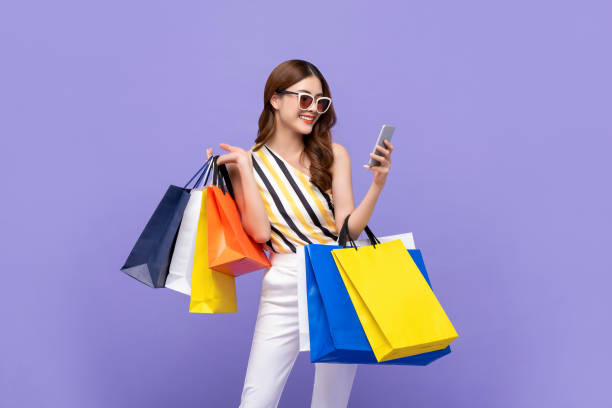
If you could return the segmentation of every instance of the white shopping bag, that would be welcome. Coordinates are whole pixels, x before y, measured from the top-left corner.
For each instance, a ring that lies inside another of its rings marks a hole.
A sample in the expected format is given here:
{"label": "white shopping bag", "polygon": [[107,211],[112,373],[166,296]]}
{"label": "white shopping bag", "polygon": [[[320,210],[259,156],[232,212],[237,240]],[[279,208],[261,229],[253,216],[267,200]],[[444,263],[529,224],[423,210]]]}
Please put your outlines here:
{"label": "white shopping bag", "polygon": [[197,228],[200,212],[203,193],[203,188],[191,189],[190,197],[182,218],[170,264],[169,271],[166,281],[165,287],[185,294],[189,296],[191,293],[191,282],[196,240]]}
{"label": "white shopping bag", "polygon": [[[406,248],[407,249],[416,249],[413,236],[413,233],[409,233],[399,234],[381,237],[377,237],[381,243],[388,242],[393,240],[400,239]],[[370,241],[366,238],[367,239],[361,239],[354,242],[358,246],[364,246],[371,245]],[[347,247],[351,244],[347,243]]]}
{"label": "white shopping bag", "polygon": [[[307,292],[304,249],[303,245],[297,248],[297,253],[300,257],[297,275],[298,280],[297,285],[299,336],[299,351],[310,351],[309,334],[308,312],[307,301]],[[407,249],[416,249],[412,232],[408,233],[377,237],[381,243],[388,242],[399,238]],[[357,247],[371,245],[370,240],[366,238],[354,241]],[[347,248],[350,244],[347,241]],[[337,243],[332,245],[338,245]]]}
{"label": "white shopping bag", "polygon": [[299,351],[310,351],[308,320],[307,297],[306,279],[304,246],[296,246],[296,252],[299,257],[297,276],[297,286],[298,312],[299,334]]}

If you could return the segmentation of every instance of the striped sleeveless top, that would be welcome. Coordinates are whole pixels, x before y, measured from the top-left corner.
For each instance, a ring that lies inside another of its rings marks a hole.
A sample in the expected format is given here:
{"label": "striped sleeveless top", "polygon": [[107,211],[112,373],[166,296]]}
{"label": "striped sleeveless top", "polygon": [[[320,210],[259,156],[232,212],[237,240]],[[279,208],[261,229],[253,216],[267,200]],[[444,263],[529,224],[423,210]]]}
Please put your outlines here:
{"label": "striped sleeveless top", "polygon": [[282,253],[296,253],[296,246],[303,246],[311,243],[322,244],[335,243],[338,237],[335,222],[334,209],[331,194],[323,191],[311,181],[307,175],[292,166],[278,154],[265,145],[252,153],[253,170],[256,182],[271,224],[271,239],[266,243],[273,252]]}

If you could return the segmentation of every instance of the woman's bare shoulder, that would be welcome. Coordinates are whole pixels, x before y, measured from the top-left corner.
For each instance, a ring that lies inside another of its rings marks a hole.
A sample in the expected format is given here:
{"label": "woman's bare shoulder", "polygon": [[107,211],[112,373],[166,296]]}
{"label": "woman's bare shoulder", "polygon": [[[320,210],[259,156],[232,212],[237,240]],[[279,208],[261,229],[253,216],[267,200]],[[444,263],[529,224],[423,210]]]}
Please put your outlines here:
{"label": "woman's bare shoulder", "polygon": [[332,149],[334,157],[334,163],[339,162],[340,164],[348,162],[350,162],[350,159],[349,154],[345,147],[338,143],[334,142],[332,142]]}
{"label": "woman's bare shoulder", "polygon": [[332,165],[330,169],[332,174],[332,176],[337,175],[344,177],[348,170],[350,173],[350,159],[349,154],[345,147],[338,143],[332,141],[332,148],[334,159]]}

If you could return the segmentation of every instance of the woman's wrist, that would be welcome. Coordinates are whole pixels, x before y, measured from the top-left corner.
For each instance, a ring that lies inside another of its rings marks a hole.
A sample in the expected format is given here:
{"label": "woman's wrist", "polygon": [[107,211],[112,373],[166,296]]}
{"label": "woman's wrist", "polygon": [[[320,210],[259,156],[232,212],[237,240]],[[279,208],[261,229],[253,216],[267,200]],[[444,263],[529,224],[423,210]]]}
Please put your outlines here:
{"label": "woman's wrist", "polygon": [[379,193],[383,190],[386,180],[383,180],[382,182],[375,180],[372,181],[371,189]]}

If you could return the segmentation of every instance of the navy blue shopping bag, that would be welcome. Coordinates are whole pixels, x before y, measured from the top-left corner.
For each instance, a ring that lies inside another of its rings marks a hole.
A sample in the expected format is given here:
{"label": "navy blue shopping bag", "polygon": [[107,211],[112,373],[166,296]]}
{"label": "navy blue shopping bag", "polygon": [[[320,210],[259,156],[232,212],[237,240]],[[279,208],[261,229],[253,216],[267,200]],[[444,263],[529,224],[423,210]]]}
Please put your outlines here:
{"label": "navy blue shopping bag", "polygon": [[151,287],[156,288],[164,287],[168,272],[172,253],[184,211],[189,200],[191,189],[186,187],[199,175],[194,187],[198,186],[206,173],[211,162],[209,158],[206,162],[182,188],[171,184],[145,227],[121,269],[126,274]]}
{"label": "navy blue shopping bag", "polygon": [[[393,365],[426,365],[451,352],[450,346],[444,349],[382,362],[377,362],[336,265],[331,250],[345,247],[340,245],[308,244],[305,248],[308,316],[309,320],[310,344],[310,352],[311,362],[324,362]],[[414,250],[408,249],[409,253],[430,286],[430,282],[420,250]],[[373,244],[376,239],[366,225],[366,232]]]}

